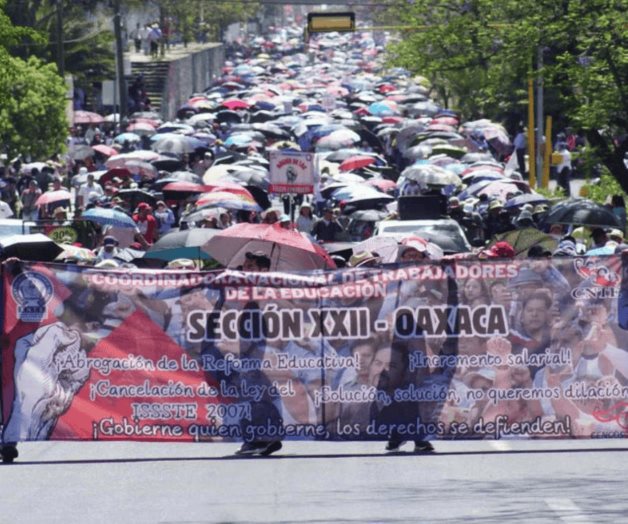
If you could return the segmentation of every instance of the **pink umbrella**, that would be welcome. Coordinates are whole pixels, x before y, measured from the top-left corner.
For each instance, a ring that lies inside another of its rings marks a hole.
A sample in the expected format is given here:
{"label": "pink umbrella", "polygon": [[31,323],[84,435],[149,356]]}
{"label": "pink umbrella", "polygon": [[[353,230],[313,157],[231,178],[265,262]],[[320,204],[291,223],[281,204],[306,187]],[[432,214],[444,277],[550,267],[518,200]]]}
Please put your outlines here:
{"label": "pink umbrella", "polygon": [[131,132],[141,136],[143,135],[150,136],[154,135],[156,132],[156,128],[152,125],[148,123],[144,122],[137,122],[129,125],[127,129],[128,132]]}
{"label": "pink umbrella", "polygon": [[119,151],[114,148],[104,144],[93,145],[92,148],[93,150],[104,155],[105,156],[110,157],[119,154]]}
{"label": "pink umbrella", "polygon": [[368,166],[373,164],[376,160],[373,156],[361,155],[356,155],[346,159],[340,164],[339,169],[342,171],[350,171]]}
{"label": "pink umbrella", "polygon": [[243,100],[234,98],[223,101],[221,105],[231,110],[242,109],[247,109],[251,106]]}
{"label": "pink umbrella", "polygon": [[235,268],[243,263],[247,252],[262,251],[268,255],[271,260],[271,270],[276,271],[305,270],[335,268],[335,264],[326,251],[296,231],[282,228],[279,224],[256,224],[240,223],[225,229],[210,239],[202,248],[207,253],[226,267]]}
{"label": "pink umbrella", "polygon": [[104,117],[96,113],[87,111],[78,110],[74,112],[74,116],[73,120],[74,124],[100,124],[105,121]]}
{"label": "pink umbrella", "polygon": [[393,191],[396,189],[396,182],[386,179],[370,179],[366,181],[366,185],[372,186],[384,192]]}
{"label": "pink umbrella", "polygon": [[530,193],[530,188],[525,184],[518,184],[514,181],[504,182],[498,180],[489,183],[476,194],[479,195],[485,194],[493,198],[498,198],[504,202],[509,193],[515,193],[521,190],[527,193]]}
{"label": "pink umbrella", "polygon": [[57,190],[43,193],[37,200],[35,203],[36,206],[41,206],[51,204],[55,202],[65,201],[69,201],[73,198],[70,192],[66,190]]}

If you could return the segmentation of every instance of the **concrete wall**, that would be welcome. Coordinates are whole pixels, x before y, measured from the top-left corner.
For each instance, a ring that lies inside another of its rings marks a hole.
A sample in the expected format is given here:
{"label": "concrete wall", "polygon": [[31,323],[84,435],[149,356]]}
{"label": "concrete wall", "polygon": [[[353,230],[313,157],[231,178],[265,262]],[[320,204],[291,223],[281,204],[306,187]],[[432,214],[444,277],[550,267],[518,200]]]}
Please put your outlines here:
{"label": "concrete wall", "polygon": [[169,120],[175,118],[177,110],[195,93],[201,93],[208,87],[213,79],[220,75],[225,59],[224,48],[222,44],[206,44],[203,49],[196,51],[191,50],[189,54],[178,59],[170,62],[164,97],[161,110],[164,117]]}

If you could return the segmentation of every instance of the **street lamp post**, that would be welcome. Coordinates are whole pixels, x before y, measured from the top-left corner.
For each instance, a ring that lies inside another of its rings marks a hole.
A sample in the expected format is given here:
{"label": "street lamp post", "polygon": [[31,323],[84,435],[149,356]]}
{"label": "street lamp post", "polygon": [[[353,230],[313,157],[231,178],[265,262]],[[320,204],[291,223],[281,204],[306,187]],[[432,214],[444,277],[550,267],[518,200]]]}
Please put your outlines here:
{"label": "street lamp post", "polygon": [[127,91],[124,73],[124,64],[123,49],[120,6],[120,0],[113,0],[114,16],[113,20],[114,24],[115,45],[116,59],[116,75],[117,85],[119,92],[119,108],[120,120],[121,122],[126,119],[128,109],[127,98]]}

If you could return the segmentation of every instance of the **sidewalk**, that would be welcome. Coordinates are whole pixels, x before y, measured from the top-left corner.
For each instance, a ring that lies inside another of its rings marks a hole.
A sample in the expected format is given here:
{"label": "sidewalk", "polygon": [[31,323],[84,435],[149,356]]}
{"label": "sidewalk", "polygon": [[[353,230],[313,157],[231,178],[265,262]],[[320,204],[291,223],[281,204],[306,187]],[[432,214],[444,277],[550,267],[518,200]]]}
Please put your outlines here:
{"label": "sidewalk", "polygon": [[131,50],[124,53],[124,58],[130,60],[131,63],[138,62],[142,62],[146,63],[153,62],[168,62],[178,60],[188,55],[194,54],[203,50],[218,47],[223,44],[219,42],[214,42],[202,43],[190,42],[185,48],[183,44],[171,45],[170,48],[165,50],[165,55],[154,58],[141,52],[136,54],[132,43],[130,44],[132,48]]}

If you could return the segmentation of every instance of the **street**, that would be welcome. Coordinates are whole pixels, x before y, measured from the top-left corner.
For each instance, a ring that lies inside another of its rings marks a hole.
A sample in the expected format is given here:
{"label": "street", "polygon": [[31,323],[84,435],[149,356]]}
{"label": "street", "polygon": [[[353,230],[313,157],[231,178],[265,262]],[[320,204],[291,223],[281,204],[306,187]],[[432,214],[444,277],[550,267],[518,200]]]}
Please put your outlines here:
{"label": "street", "polygon": [[628,505],[623,495],[628,485],[625,475],[627,445],[622,440],[584,441],[557,441],[435,442],[437,453],[429,455],[383,454],[384,442],[329,443],[289,441],[273,458],[245,459],[232,456],[237,444],[90,443],[48,442],[20,444],[21,457],[12,466],[5,465],[0,480],[4,495],[2,522],[60,522],[69,523],[102,522],[166,523],[253,522],[438,522],[615,523],[625,521]]}

